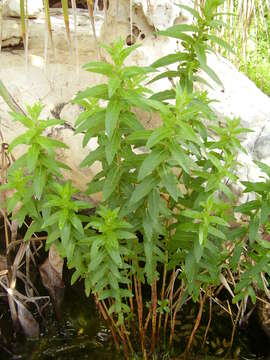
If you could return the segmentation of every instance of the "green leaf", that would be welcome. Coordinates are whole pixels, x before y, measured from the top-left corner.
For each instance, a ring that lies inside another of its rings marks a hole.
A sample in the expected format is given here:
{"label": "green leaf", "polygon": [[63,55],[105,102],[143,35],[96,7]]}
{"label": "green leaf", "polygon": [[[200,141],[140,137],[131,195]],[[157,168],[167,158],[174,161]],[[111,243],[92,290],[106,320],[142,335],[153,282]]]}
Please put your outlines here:
{"label": "green leaf", "polygon": [[195,241],[194,244],[194,255],[196,259],[196,262],[199,263],[203,254],[204,248],[202,245],[201,241]]}
{"label": "green leaf", "polygon": [[183,139],[183,138],[187,140],[191,141],[201,146],[201,142],[200,140],[192,128],[187,122],[181,121],[180,120],[176,123],[178,124],[180,128],[178,132],[179,133],[180,131],[180,138]]}
{"label": "green leaf", "polygon": [[150,175],[160,164],[168,158],[168,152],[163,150],[153,150],[145,159],[142,164],[139,170],[138,177],[138,181],[139,181],[143,180],[146,176]]}
{"label": "green leaf", "polygon": [[200,62],[200,66],[203,71],[214,81],[222,87],[223,87],[223,85],[221,81],[217,75],[207,64],[201,63]]}
{"label": "green leaf", "polygon": [[83,66],[84,69],[90,72],[92,72],[105,75],[109,77],[110,77],[113,75],[114,69],[113,65],[102,61],[94,62],[93,61],[88,63]]}
{"label": "green leaf", "polygon": [[[179,31],[173,27],[171,27],[166,30],[162,31],[158,31],[157,33],[158,35],[171,37],[179,39],[189,44],[193,44],[194,41],[192,37],[188,35],[181,31]],[[182,25],[186,25],[184,24],[179,24]],[[178,26],[180,25],[175,25]],[[188,26],[187,24],[186,26]],[[191,24],[190,26],[192,26]]]}
{"label": "green leaf", "polygon": [[265,224],[268,219],[268,218],[270,214],[270,200],[266,198],[264,198],[262,199],[261,212],[261,223],[264,224]]}
{"label": "green leaf", "polygon": [[135,44],[130,46],[125,48],[126,49],[121,50],[120,54],[122,59],[124,60],[125,59],[133,52],[142,45],[140,44]]}
{"label": "green leaf", "polygon": [[10,112],[9,114],[12,116],[15,121],[19,121],[21,123],[27,128],[32,128],[33,126],[33,121],[29,118],[28,117],[23,115],[23,114],[15,112]]}
{"label": "green leaf", "polygon": [[254,162],[262,171],[268,175],[269,178],[270,176],[270,166],[269,166],[266,164],[259,161],[254,161]]}
{"label": "green leaf", "polygon": [[159,180],[154,176],[149,176],[146,178],[137,186],[136,187],[130,199],[130,203],[133,204],[139,201],[150,193],[151,190],[158,184]]}
{"label": "green leaf", "polygon": [[153,72],[157,70],[152,67],[145,67],[131,66],[127,66],[129,67],[125,67],[122,72],[121,77],[124,79],[133,77],[137,75],[145,75],[149,73],[149,72]]}
{"label": "green leaf", "polygon": [[17,146],[23,144],[28,145],[31,139],[31,137],[26,133],[21,135],[20,135],[15,138],[9,145],[8,151],[10,152]]}
{"label": "green leaf", "polygon": [[207,61],[206,56],[205,46],[204,46],[200,44],[195,43],[194,45],[194,49],[200,64],[206,64]]}
{"label": "green leaf", "polygon": [[152,99],[160,101],[163,101],[173,99],[175,99],[176,95],[175,90],[173,89],[169,90],[167,90],[159,92],[156,93],[151,96],[151,100]]}
{"label": "green leaf", "polygon": [[252,245],[257,238],[258,236],[258,232],[260,223],[259,218],[256,214],[255,216],[252,216],[250,220],[249,233],[249,241],[251,245]]}
{"label": "green leaf", "polygon": [[54,225],[52,224],[58,223],[60,214],[60,211],[58,211],[54,213],[47,218],[45,218],[42,228],[44,229],[49,226]]}
{"label": "green leaf", "polygon": [[245,214],[249,214],[250,212],[250,211],[258,209],[261,207],[261,201],[259,200],[253,200],[248,202],[235,207],[234,206],[234,211],[237,212],[243,213]]}
{"label": "green leaf", "polygon": [[80,278],[81,274],[81,273],[77,268],[72,275],[71,280],[71,286]]}
{"label": "green leaf", "polygon": [[30,239],[35,232],[41,232],[41,222],[39,221],[32,221],[31,225],[28,228],[24,236],[24,241],[26,241],[30,240]]}
{"label": "green leaf", "polygon": [[27,166],[30,173],[35,169],[38,160],[39,154],[39,149],[37,145],[35,144],[34,144],[28,149],[27,156]]}
{"label": "green leaf", "polygon": [[194,210],[188,209],[187,209],[182,211],[181,210],[181,215],[184,216],[189,217],[187,218],[197,219],[201,219],[203,216],[204,215],[200,212]]}
{"label": "green leaf", "polygon": [[109,79],[108,84],[108,92],[109,98],[111,98],[119,87],[120,87],[121,81],[118,77],[113,77]]}
{"label": "green leaf", "polygon": [[40,128],[45,129],[49,127],[55,126],[58,125],[62,125],[64,124],[64,120],[58,119],[50,119],[46,120],[43,121],[41,120],[40,119],[39,124]]}
{"label": "green leaf", "polygon": [[107,107],[105,121],[105,126],[107,134],[110,140],[112,137],[115,129],[116,129],[119,116],[121,109],[121,105],[118,99],[111,99]]}
{"label": "green leaf", "polygon": [[119,132],[115,132],[113,135],[111,140],[106,143],[105,148],[105,152],[107,161],[110,166],[113,161],[115,156],[120,147],[121,141],[121,135]]}
{"label": "green leaf", "polygon": [[226,240],[226,238],[225,234],[221,231],[214,227],[209,225],[208,227],[208,231],[210,234],[215,236],[224,240]]}
{"label": "green leaf", "polygon": [[154,62],[151,66],[156,68],[160,67],[167,66],[176,62],[185,61],[189,59],[189,58],[188,54],[180,52],[178,52],[174,54],[170,54],[163,57]]}
{"label": "green leaf", "polygon": [[173,158],[184,171],[188,174],[190,173],[190,170],[195,169],[197,169],[196,165],[185,152],[181,149],[180,145],[176,146],[171,145],[169,148]]}
{"label": "green leaf", "polygon": [[173,133],[173,129],[162,126],[154,130],[153,132],[148,139],[146,145],[149,149],[150,148],[159,143],[163,140],[167,138],[170,138]]}
{"label": "green leaf", "polygon": [[76,102],[86,98],[90,98],[92,97],[100,99],[108,100],[108,86],[105,84],[99,84],[101,85],[97,85],[80,92],[78,94],[73,101],[73,102],[77,103]]}
{"label": "green leaf", "polygon": [[78,127],[75,123],[76,129],[75,134],[77,134],[86,130],[88,131],[89,130],[97,127],[104,123],[105,117],[105,110],[100,110],[86,117],[82,123],[81,121],[79,126]]}
{"label": "green leaf", "polygon": [[40,166],[35,170],[34,175],[33,185],[35,196],[36,196],[39,201],[43,193],[44,188],[46,183],[47,173],[46,169],[41,166]]}
{"label": "green leaf", "polygon": [[59,238],[60,238],[60,232],[58,228],[58,226],[55,230],[48,233],[48,236],[46,240],[46,244],[49,245],[50,245]]}
{"label": "green leaf", "polygon": [[184,268],[185,274],[189,283],[193,283],[195,279],[198,270],[198,266],[196,262],[196,259],[192,252],[189,252],[185,260],[185,264]]}
{"label": "green leaf", "polygon": [[140,121],[139,122],[135,114],[131,112],[124,112],[126,113],[121,113],[120,118],[120,124],[125,126],[133,132],[144,130],[144,128]]}
{"label": "green leaf", "polygon": [[104,184],[105,180],[103,179],[104,180],[97,181],[93,181],[89,183],[86,191],[86,194],[89,195],[100,192],[103,190],[104,186]]}
{"label": "green leaf", "polygon": [[82,162],[80,165],[80,167],[84,167],[88,166],[89,167],[96,161],[100,161],[104,158],[105,154],[104,149],[103,147],[99,147],[95,150],[90,152],[87,156]]}
{"label": "green leaf", "polygon": [[[168,70],[170,71],[166,71],[160,74],[155,77],[150,81],[146,84],[150,84],[161,79],[166,78],[171,79],[175,77],[180,77],[180,72],[178,71]],[[151,98],[153,98],[152,96]]]}
{"label": "green leaf", "polygon": [[108,173],[104,183],[102,194],[103,201],[107,201],[112,194],[115,190],[118,185],[122,175],[123,171],[117,168],[119,167],[115,166],[113,167],[112,167]]}
{"label": "green leaf", "polygon": [[212,34],[208,34],[207,36],[209,40],[213,41],[214,42],[220,46],[221,47],[222,47],[229,52],[233,53],[234,55],[234,52],[232,48],[227,42],[220,38]]}
{"label": "green leaf", "polygon": [[74,228],[79,231],[80,234],[84,234],[84,232],[82,224],[79,218],[79,217],[74,214],[69,218],[69,219]]}
{"label": "green leaf", "polygon": [[152,133],[152,131],[150,130],[141,130],[139,131],[135,131],[130,135],[126,139],[129,144],[134,144],[142,142],[144,144],[146,143],[149,137]]}
{"label": "green leaf", "polygon": [[181,192],[179,188],[178,189],[179,182],[177,177],[172,171],[164,170],[162,173],[161,177],[162,179],[163,185],[166,189],[172,198],[176,201],[178,201],[178,197],[181,196]]}

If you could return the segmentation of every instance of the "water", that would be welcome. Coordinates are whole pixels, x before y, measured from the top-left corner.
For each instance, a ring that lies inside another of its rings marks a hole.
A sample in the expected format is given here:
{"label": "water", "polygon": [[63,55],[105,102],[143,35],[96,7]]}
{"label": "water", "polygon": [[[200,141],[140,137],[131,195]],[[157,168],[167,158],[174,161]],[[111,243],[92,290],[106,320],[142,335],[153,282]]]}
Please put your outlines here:
{"label": "water", "polygon": [[[16,339],[12,339],[12,328],[7,305],[0,302],[0,360],[70,360],[85,359],[104,360],[125,359],[120,354],[116,353],[109,333],[102,319],[98,316],[95,306],[91,300],[85,297],[82,286],[69,287],[65,291],[65,298],[61,308],[62,313],[59,321],[56,320],[55,314],[51,305],[47,309],[45,316],[45,321],[41,322],[41,334],[39,339],[25,339],[24,335],[19,335]],[[201,324],[195,336],[195,342],[189,359],[224,359],[228,352],[228,345],[231,334],[231,323],[229,317],[225,317],[218,307],[213,307],[213,318],[205,348],[207,355],[198,356],[193,354],[202,354],[201,345],[209,315],[206,307],[203,315]],[[248,360],[259,359],[267,359],[267,351],[270,347],[270,343],[261,331],[256,323],[251,322],[248,331],[243,332],[237,331],[233,348],[229,358]],[[193,327],[197,312],[197,306],[186,304],[179,314],[176,327],[174,348],[170,348],[172,357],[161,355],[155,360],[176,359],[183,351]],[[139,355],[136,359],[140,359]]]}

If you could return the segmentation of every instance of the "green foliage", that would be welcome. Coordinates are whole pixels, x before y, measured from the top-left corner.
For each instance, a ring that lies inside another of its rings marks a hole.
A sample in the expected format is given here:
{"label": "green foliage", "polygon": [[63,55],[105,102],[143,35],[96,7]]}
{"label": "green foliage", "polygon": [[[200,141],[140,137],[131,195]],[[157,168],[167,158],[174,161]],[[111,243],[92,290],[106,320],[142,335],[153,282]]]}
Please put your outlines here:
{"label": "green foliage", "polygon": [[[102,162],[102,169],[88,186],[89,195],[102,190],[103,206],[112,209],[118,209],[120,217],[124,217],[131,226],[131,231],[135,236],[139,231],[143,236],[143,246],[136,241],[130,244],[131,256],[128,262],[132,268],[138,267],[137,258],[141,258],[140,265],[144,262],[143,275],[151,286],[153,279],[158,279],[158,266],[165,263],[170,270],[176,266],[182,268],[182,277],[187,285],[187,290],[196,301],[201,288],[219,284],[220,273],[225,264],[228,253],[224,248],[225,234],[229,219],[229,206],[218,199],[220,192],[233,199],[233,195],[227,184],[227,180],[235,181],[237,177],[231,173],[236,164],[235,157],[236,150],[241,150],[241,144],[237,138],[240,133],[248,130],[241,128],[239,120],[228,120],[224,127],[219,127],[211,110],[205,93],[192,93],[189,85],[178,85],[172,90],[176,101],[174,105],[164,104],[158,100],[148,97],[149,91],[140,84],[146,80],[145,73],[154,70],[149,68],[129,67],[123,66],[125,49],[120,39],[112,48],[106,47],[113,60],[113,64],[101,63],[90,63],[85,66],[88,71],[105,74],[108,78],[108,84],[98,85],[108,102],[105,106],[91,106],[98,86],[79,93],[75,101],[81,104],[83,97],[86,111],[77,121],[77,132],[84,132],[84,145],[93,137],[98,137],[98,148],[89,154],[83,162],[81,166],[90,166],[96,161]],[[134,105],[146,111],[158,111],[162,119],[162,125],[154,130],[147,130],[140,123],[134,111]],[[205,124],[205,118],[213,124],[208,128]],[[162,64],[164,60],[153,65]],[[105,282],[102,276],[99,281]],[[166,251],[170,255],[166,259]]]}
{"label": "green foliage", "polygon": [[[56,149],[66,147],[63,143],[43,135],[44,129],[62,123],[58,120],[43,120],[39,119],[42,107],[38,104],[28,108],[28,116],[12,113],[13,117],[28,129],[10,144],[10,150],[21,144],[28,146],[27,152],[15,162],[8,174],[8,182],[1,189],[17,189],[7,201],[7,208],[22,225],[27,214],[33,220],[24,238],[28,241],[34,233],[42,230],[48,232],[47,247],[54,243],[62,256],[67,258],[68,267],[75,269],[71,280],[72,284],[80,278],[84,279],[86,295],[92,293],[104,316],[117,332],[135,316],[133,298],[136,298],[140,334],[144,350],[142,316],[143,299],[141,287],[151,288],[152,336],[155,336],[154,322],[157,314],[161,317],[179,309],[180,304],[172,301],[174,287],[183,290],[183,302],[190,296],[197,302],[202,290],[206,292],[220,285],[222,276],[228,271],[235,275],[236,281],[234,302],[240,301],[247,296],[256,301],[256,287],[264,289],[262,275],[269,272],[269,243],[260,235],[269,230],[270,199],[268,195],[270,180],[256,183],[245,183],[246,192],[256,192],[256,199],[233,208],[235,200],[230,185],[238,180],[235,174],[237,151],[244,151],[238,136],[249,131],[241,127],[239,119],[228,119],[222,124],[218,123],[205,92],[194,92],[193,85],[200,68],[216,81],[218,76],[206,64],[206,52],[210,51],[209,40],[226,47],[222,40],[208,34],[209,29],[217,25],[216,10],[221,1],[207,0],[199,12],[183,5],[195,18],[195,25],[177,25],[159,33],[181,39],[184,50],[176,54],[170,54],[158,60],[150,67],[125,66],[124,61],[138,46],[125,47],[121,38],[111,46],[102,45],[111,58],[111,62],[91,62],[83,66],[87,71],[104,75],[107,81],[78,93],[74,101],[85,108],[76,121],[76,134],[83,133],[83,147],[93,138],[97,138],[98,147],[89,153],[81,163],[81,167],[91,167],[97,160],[101,165],[101,169],[88,185],[86,195],[102,192],[102,200],[94,215],[82,215],[82,211],[92,206],[87,202],[75,200],[76,191],[69,182],[64,182],[60,169],[67,167],[55,159]],[[178,62],[177,70],[162,73],[155,78],[168,77],[179,78],[174,87],[162,93],[153,94],[146,86],[150,74],[158,68]],[[159,115],[162,124],[154,129],[148,129],[141,123],[138,110],[144,113]],[[250,220],[234,230],[230,225],[235,221],[234,212],[242,213]],[[258,162],[259,167],[270,177],[270,168]],[[169,104],[165,99],[174,99]],[[14,211],[18,203],[20,210]],[[171,290],[171,299],[167,298]]]}
{"label": "green foliage", "polygon": [[223,4],[224,0],[215,1],[209,0],[204,2],[204,4],[201,3],[199,11],[196,10],[185,5],[178,5],[183,9],[189,12],[194,17],[194,23],[191,25],[183,24],[175,25],[163,31],[159,31],[157,35],[172,37],[181,40],[181,44],[184,50],[175,54],[168,55],[158,60],[151,65],[157,68],[170,65],[176,63],[178,63],[177,69],[173,71],[167,71],[155,77],[152,82],[160,79],[166,77],[172,78],[179,77],[181,87],[186,89],[191,93],[193,90],[193,83],[196,81],[205,83],[205,80],[196,75],[199,69],[203,70],[210,78],[221,86],[223,86],[218,76],[207,64],[207,60],[206,56],[207,52],[213,51],[209,43],[209,41],[222,47],[229,51],[232,51],[229,45],[222,39],[210,33],[210,29],[219,29],[220,25],[219,15],[217,12],[217,7],[222,4]]}

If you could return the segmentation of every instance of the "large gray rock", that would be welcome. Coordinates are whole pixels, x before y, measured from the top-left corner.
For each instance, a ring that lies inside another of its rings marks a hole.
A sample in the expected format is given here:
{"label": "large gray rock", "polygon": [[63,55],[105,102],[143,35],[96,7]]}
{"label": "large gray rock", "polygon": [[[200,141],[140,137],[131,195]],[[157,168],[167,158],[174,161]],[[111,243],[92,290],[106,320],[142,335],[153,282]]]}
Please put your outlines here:
{"label": "large gray rock", "polygon": [[[3,15],[7,17],[7,16],[14,17],[20,17],[20,0],[3,0]],[[41,0],[28,0],[27,2],[27,6],[28,16],[31,17],[36,17],[40,12],[43,8],[43,1]]]}

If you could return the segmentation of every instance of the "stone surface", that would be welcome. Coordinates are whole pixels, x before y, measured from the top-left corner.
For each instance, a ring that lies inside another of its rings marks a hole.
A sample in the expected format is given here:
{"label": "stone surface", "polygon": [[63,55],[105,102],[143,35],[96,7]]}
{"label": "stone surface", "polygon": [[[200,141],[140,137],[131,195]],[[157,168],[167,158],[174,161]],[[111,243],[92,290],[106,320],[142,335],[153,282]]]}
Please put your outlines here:
{"label": "stone surface", "polygon": [[[16,17],[20,17],[20,0],[4,0],[3,5],[3,15],[6,16]],[[28,0],[27,3],[27,9],[29,17],[36,17],[41,10],[43,9],[43,1],[41,0]]]}
{"label": "stone surface", "polygon": [[13,47],[18,45],[22,43],[22,39],[20,25],[19,20],[18,22],[10,19],[4,19],[2,22],[2,48],[9,47]]}

